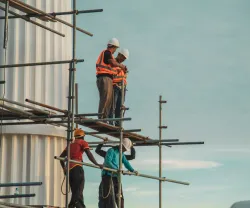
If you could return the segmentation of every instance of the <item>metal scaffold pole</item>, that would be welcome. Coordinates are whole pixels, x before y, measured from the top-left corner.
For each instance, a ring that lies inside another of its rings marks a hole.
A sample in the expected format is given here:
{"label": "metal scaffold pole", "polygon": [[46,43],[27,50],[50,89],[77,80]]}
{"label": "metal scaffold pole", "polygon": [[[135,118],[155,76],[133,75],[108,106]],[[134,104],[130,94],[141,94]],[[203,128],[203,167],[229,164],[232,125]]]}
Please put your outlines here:
{"label": "metal scaffold pole", "polygon": [[70,143],[72,139],[73,135],[74,127],[74,110],[75,88],[75,79],[76,63],[74,62],[76,55],[76,17],[77,13],[76,6],[76,0],[73,0],[73,12],[74,10],[73,19],[73,43],[72,56],[72,60],[73,60],[70,66],[69,73],[69,88],[68,107],[68,127],[67,146],[67,165],[66,184],[66,198],[65,203],[66,203],[65,207],[68,208],[68,204],[69,200],[68,201],[69,179],[69,169],[70,149]]}
{"label": "metal scaffold pole", "polygon": [[[159,178],[163,177],[162,176],[162,144],[161,146],[162,138],[162,130],[163,128],[167,128],[166,126],[162,126],[162,104],[167,102],[162,100],[162,96],[160,94],[159,101]],[[162,181],[159,180],[159,208],[162,208]]]}
{"label": "metal scaffold pole", "polygon": [[[121,208],[121,201],[122,193],[121,189],[122,173],[122,158],[123,150],[122,152],[123,146],[122,147],[123,133],[123,122],[121,119],[120,124],[120,142],[119,151],[120,149],[119,154],[119,163],[118,180],[118,208]],[[122,79],[121,96],[121,105],[120,118],[123,118],[123,114],[124,108],[123,110],[124,100],[124,82]]]}

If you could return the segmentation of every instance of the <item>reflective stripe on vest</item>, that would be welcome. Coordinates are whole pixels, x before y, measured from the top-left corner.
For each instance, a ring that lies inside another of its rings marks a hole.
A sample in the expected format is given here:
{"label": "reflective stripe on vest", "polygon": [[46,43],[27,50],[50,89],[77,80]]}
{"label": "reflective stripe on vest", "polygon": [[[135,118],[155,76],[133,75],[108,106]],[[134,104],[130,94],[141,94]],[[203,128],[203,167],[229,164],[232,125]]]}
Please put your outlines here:
{"label": "reflective stripe on vest", "polygon": [[[96,74],[108,74],[112,75],[116,74],[116,70],[112,68],[110,64],[105,64],[104,61],[104,52],[107,50],[103,50],[99,56],[96,63]],[[112,57],[113,59],[113,56]]]}
{"label": "reflective stripe on vest", "polygon": [[[122,69],[120,72],[115,75],[113,80],[113,84],[121,85],[122,84],[122,80],[124,80],[124,81],[125,86],[127,83],[126,79],[126,75],[124,73]],[[115,69],[117,70],[121,68],[116,67]]]}

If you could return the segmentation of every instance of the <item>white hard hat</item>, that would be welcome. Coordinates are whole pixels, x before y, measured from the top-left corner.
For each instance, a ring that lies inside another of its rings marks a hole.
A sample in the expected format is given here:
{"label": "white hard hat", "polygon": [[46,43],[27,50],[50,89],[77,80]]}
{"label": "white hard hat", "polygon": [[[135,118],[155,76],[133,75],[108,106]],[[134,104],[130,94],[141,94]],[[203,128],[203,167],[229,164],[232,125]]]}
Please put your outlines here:
{"label": "white hard hat", "polygon": [[121,54],[127,59],[129,58],[129,53],[128,49],[122,49],[118,52]]}
{"label": "white hard hat", "polygon": [[129,151],[131,149],[132,143],[130,139],[126,138],[124,138],[122,142],[123,146],[125,147],[126,151]]}
{"label": "white hard hat", "polygon": [[118,39],[114,38],[112,38],[112,39],[108,41],[108,45],[110,45],[115,46],[119,48],[119,43]]}

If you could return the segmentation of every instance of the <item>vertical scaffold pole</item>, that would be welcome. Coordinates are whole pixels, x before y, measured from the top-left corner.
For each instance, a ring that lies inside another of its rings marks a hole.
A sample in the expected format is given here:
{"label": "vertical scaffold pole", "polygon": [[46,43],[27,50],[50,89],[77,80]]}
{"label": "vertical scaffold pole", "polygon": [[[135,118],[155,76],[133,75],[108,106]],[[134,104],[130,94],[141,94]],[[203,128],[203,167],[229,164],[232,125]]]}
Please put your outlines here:
{"label": "vertical scaffold pole", "polygon": [[3,47],[6,51],[7,48],[8,36],[8,21],[9,5],[9,0],[6,0],[5,7],[5,17],[4,32],[4,42]]}
{"label": "vertical scaffold pole", "polygon": [[[161,99],[162,101],[162,96],[160,96],[159,101],[159,138],[160,142],[159,143],[161,142],[162,138],[162,128],[161,130],[162,122],[162,106]],[[162,147],[163,146],[159,145],[159,177],[162,177]],[[159,181],[159,208],[162,208],[162,181]]]}
{"label": "vertical scaffold pole", "polygon": [[[75,86],[75,113],[78,114],[78,83],[76,83]],[[78,128],[78,124],[76,124],[76,128]]]}
{"label": "vertical scaffold pole", "polygon": [[[123,147],[122,149],[123,132],[123,122],[121,119],[120,124],[120,144],[119,149],[120,147],[119,152],[119,167],[118,180],[119,178],[118,183],[119,181],[118,190],[118,208],[121,208],[121,200],[122,194],[121,190],[122,174],[122,153],[123,153],[122,151]],[[124,104],[124,81],[122,80],[121,97],[121,105],[120,118],[123,118]]]}
{"label": "vertical scaffold pole", "polygon": [[[73,12],[74,10],[73,19],[73,40],[72,57],[72,61],[70,65],[69,74],[69,88],[68,107],[68,123],[67,142],[67,159],[68,161],[70,158],[70,144],[72,140],[74,128],[74,108],[75,90],[75,77],[76,65],[75,61],[76,57],[76,12],[76,0],[73,0]],[[69,179],[69,162],[67,161],[66,186],[66,196],[65,207],[68,208],[68,204],[69,200],[68,201]]]}
{"label": "vertical scaffold pole", "polygon": [[[162,101],[162,97],[160,94],[159,99],[159,177],[162,177],[162,145],[160,145],[162,140],[162,130],[163,128],[167,128],[166,126],[162,126],[162,104],[167,102],[163,100]],[[163,181],[159,180],[159,208],[162,208],[162,182]]]}

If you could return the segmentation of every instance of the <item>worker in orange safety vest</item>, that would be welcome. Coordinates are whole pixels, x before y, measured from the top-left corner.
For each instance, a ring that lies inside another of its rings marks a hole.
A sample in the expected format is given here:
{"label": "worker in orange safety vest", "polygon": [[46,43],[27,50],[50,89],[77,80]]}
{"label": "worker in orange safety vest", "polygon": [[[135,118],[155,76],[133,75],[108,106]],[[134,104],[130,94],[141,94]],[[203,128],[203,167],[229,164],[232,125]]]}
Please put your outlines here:
{"label": "worker in orange safety vest", "polygon": [[[124,84],[124,102],[125,100],[125,94],[126,90],[127,80],[126,80],[128,72],[126,68],[125,70],[118,67],[115,68],[117,72],[113,80],[113,105],[111,109],[109,114],[109,118],[113,118],[115,114],[115,118],[120,118],[121,110],[122,104],[123,106],[122,99],[122,81]],[[128,49],[122,49],[118,52],[118,56],[116,57],[116,61],[119,63],[123,63],[125,60],[129,58],[129,53]],[[119,126],[120,122],[118,121],[116,121],[114,125]],[[113,122],[112,121],[108,122],[112,125],[113,125]]]}
{"label": "worker in orange safety vest", "polygon": [[113,79],[117,72],[114,68],[114,67],[118,67],[124,70],[127,70],[125,65],[119,63],[114,59],[113,55],[119,46],[119,42],[116,38],[112,38],[108,43],[107,45],[107,49],[103,50],[100,54],[96,62],[96,67],[97,85],[99,92],[99,106],[98,113],[100,113],[99,118],[108,118],[112,106],[113,92]]}

